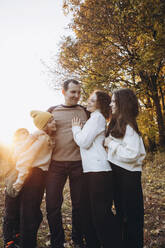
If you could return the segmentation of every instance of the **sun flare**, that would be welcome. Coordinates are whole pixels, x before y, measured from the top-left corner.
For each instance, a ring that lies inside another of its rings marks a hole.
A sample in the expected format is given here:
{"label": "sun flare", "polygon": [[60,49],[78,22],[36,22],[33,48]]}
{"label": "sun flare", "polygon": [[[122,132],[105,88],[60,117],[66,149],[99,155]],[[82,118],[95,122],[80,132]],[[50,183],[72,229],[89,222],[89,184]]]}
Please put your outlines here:
{"label": "sun flare", "polygon": [[12,134],[6,132],[2,132],[1,135],[0,139],[0,143],[5,146],[10,146],[12,143]]}
{"label": "sun flare", "polygon": [[1,88],[0,95],[1,102],[0,107],[1,118],[0,139],[0,143],[5,146],[11,146],[14,132],[19,128],[27,128],[30,132],[34,130],[34,126],[31,118],[29,114],[31,110],[45,110],[52,106],[60,104],[63,97],[58,95],[49,87],[47,83],[49,80],[47,74],[42,72],[47,69],[44,69],[41,60],[45,61],[46,64],[49,63],[49,59],[57,53],[59,48],[59,42],[62,36],[68,32],[65,28],[69,20],[64,16],[62,8],[62,1],[46,1],[42,0],[40,4],[36,1],[23,1],[19,0],[19,4],[15,4],[15,1],[1,1],[0,6],[0,30],[1,38],[0,55],[0,67],[1,69],[0,78],[3,88]]}

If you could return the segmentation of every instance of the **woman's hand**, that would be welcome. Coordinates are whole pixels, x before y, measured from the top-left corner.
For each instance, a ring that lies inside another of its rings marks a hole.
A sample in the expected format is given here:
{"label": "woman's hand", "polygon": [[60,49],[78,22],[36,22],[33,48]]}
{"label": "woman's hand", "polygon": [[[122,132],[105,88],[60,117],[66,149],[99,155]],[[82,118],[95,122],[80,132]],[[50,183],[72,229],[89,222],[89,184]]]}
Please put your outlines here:
{"label": "woman's hand", "polygon": [[103,146],[108,147],[108,145],[112,139],[111,138],[109,135],[106,139],[105,137],[104,144],[105,145]]}
{"label": "woman's hand", "polygon": [[81,121],[79,117],[74,117],[72,120],[72,126],[78,126],[82,127],[82,125]]}

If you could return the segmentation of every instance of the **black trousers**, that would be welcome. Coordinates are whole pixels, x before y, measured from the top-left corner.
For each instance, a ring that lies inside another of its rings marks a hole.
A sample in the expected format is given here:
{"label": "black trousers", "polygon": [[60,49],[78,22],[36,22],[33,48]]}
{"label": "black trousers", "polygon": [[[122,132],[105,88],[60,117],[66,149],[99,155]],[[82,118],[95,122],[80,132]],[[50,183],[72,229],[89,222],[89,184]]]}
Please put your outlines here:
{"label": "black trousers", "polygon": [[44,193],[46,177],[47,172],[45,172],[39,168],[33,168],[29,176],[25,182],[24,186],[21,191],[20,196],[20,226],[21,244],[21,248],[36,248],[37,240],[37,234],[40,224],[42,220],[42,213],[40,207]]}
{"label": "black trousers", "polygon": [[10,241],[14,240],[15,236],[20,232],[20,196],[18,196],[14,198],[10,197],[5,191],[5,205],[3,223],[3,232],[4,244],[5,244]]}
{"label": "black trousers", "polygon": [[64,186],[68,176],[69,178],[70,192],[71,196],[72,208],[72,240],[76,243],[82,243],[82,234],[80,224],[80,214],[79,210],[80,206],[80,195],[81,185],[82,169],[82,165],[81,161],[74,161],[64,162],[52,161],[49,168],[46,184],[46,197],[47,215],[51,236],[51,244],[52,248],[57,247],[63,247],[63,243],[65,242],[64,230],[62,225],[62,221],[61,208],[63,200],[63,192]]}
{"label": "black trousers", "polygon": [[122,248],[143,248],[143,229],[144,217],[143,196],[141,182],[141,172],[131,172],[111,163],[112,171],[113,169],[114,187],[114,193],[115,191],[114,198],[115,206],[117,214],[120,224],[120,229],[122,237]]}
{"label": "black trousers", "polygon": [[83,174],[83,185],[81,193],[81,209],[82,225],[87,245],[88,248],[101,248],[99,247],[108,248],[116,248],[120,247],[121,243],[120,237],[118,237],[118,224],[115,217],[112,212],[113,190],[112,171],[107,172],[92,172]]}
{"label": "black trousers", "polygon": [[3,226],[4,244],[12,240],[15,236],[15,234],[20,233],[21,241],[21,248],[35,248],[37,241],[37,232],[40,224],[42,220],[42,213],[40,207],[44,193],[46,174],[47,173],[38,168],[33,168],[26,181],[19,195],[15,199],[5,194],[5,212]]}

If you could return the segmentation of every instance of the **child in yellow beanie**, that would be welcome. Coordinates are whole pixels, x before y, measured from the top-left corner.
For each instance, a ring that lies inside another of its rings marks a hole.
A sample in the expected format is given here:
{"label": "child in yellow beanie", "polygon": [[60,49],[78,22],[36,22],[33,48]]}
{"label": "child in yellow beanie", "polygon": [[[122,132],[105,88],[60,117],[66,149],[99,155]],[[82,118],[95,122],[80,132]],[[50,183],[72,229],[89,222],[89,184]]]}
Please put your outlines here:
{"label": "child in yellow beanie", "polygon": [[49,135],[50,134],[54,131],[56,130],[55,122],[52,114],[48,112],[38,111],[31,111],[31,116],[35,125],[38,129],[37,131],[30,135],[28,139],[24,145],[25,148],[23,152],[20,153],[17,159],[16,165],[16,169],[17,169],[19,173],[16,181],[13,185],[13,189],[14,189],[13,193],[16,195],[19,193],[28,175],[31,168],[33,167],[37,167],[43,170],[43,171],[47,171],[51,158],[52,150],[53,146],[52,141]]}
{"label": "child in yellow beanie", "polygon": [[13,190],[9,193],[14,197],[19,194],[20,200],[20,233],[21,247],[27,248],[25,247],[35,248],[37,241],[37,232],[40,224],[42,220],[42,213],[40,207],[44,193],[46,176],[49,165],[51,158],[52,152],[54,145],[49,135],[51,135],[56,129],[56,125],[52,114],[48,112],[40,111],[31,111],[31,116],[35,125],[39,129],[33,133],[29,135],[22,148],[22,150],[17,157],[16,164],[16,168],[18,171],[18,175],[16,180],[13,185]]}

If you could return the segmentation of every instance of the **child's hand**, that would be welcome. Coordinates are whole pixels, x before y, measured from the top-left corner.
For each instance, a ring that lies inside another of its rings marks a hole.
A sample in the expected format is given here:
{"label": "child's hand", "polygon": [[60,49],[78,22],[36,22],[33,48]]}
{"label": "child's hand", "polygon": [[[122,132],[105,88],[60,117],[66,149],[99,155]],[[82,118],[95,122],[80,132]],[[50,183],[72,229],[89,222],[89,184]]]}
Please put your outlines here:
{"label": "child's hand", "polygon": [[82,127],[82,125],[81,121],[79,117],[74,117],[72,120],[72,126],[78,126]]}

